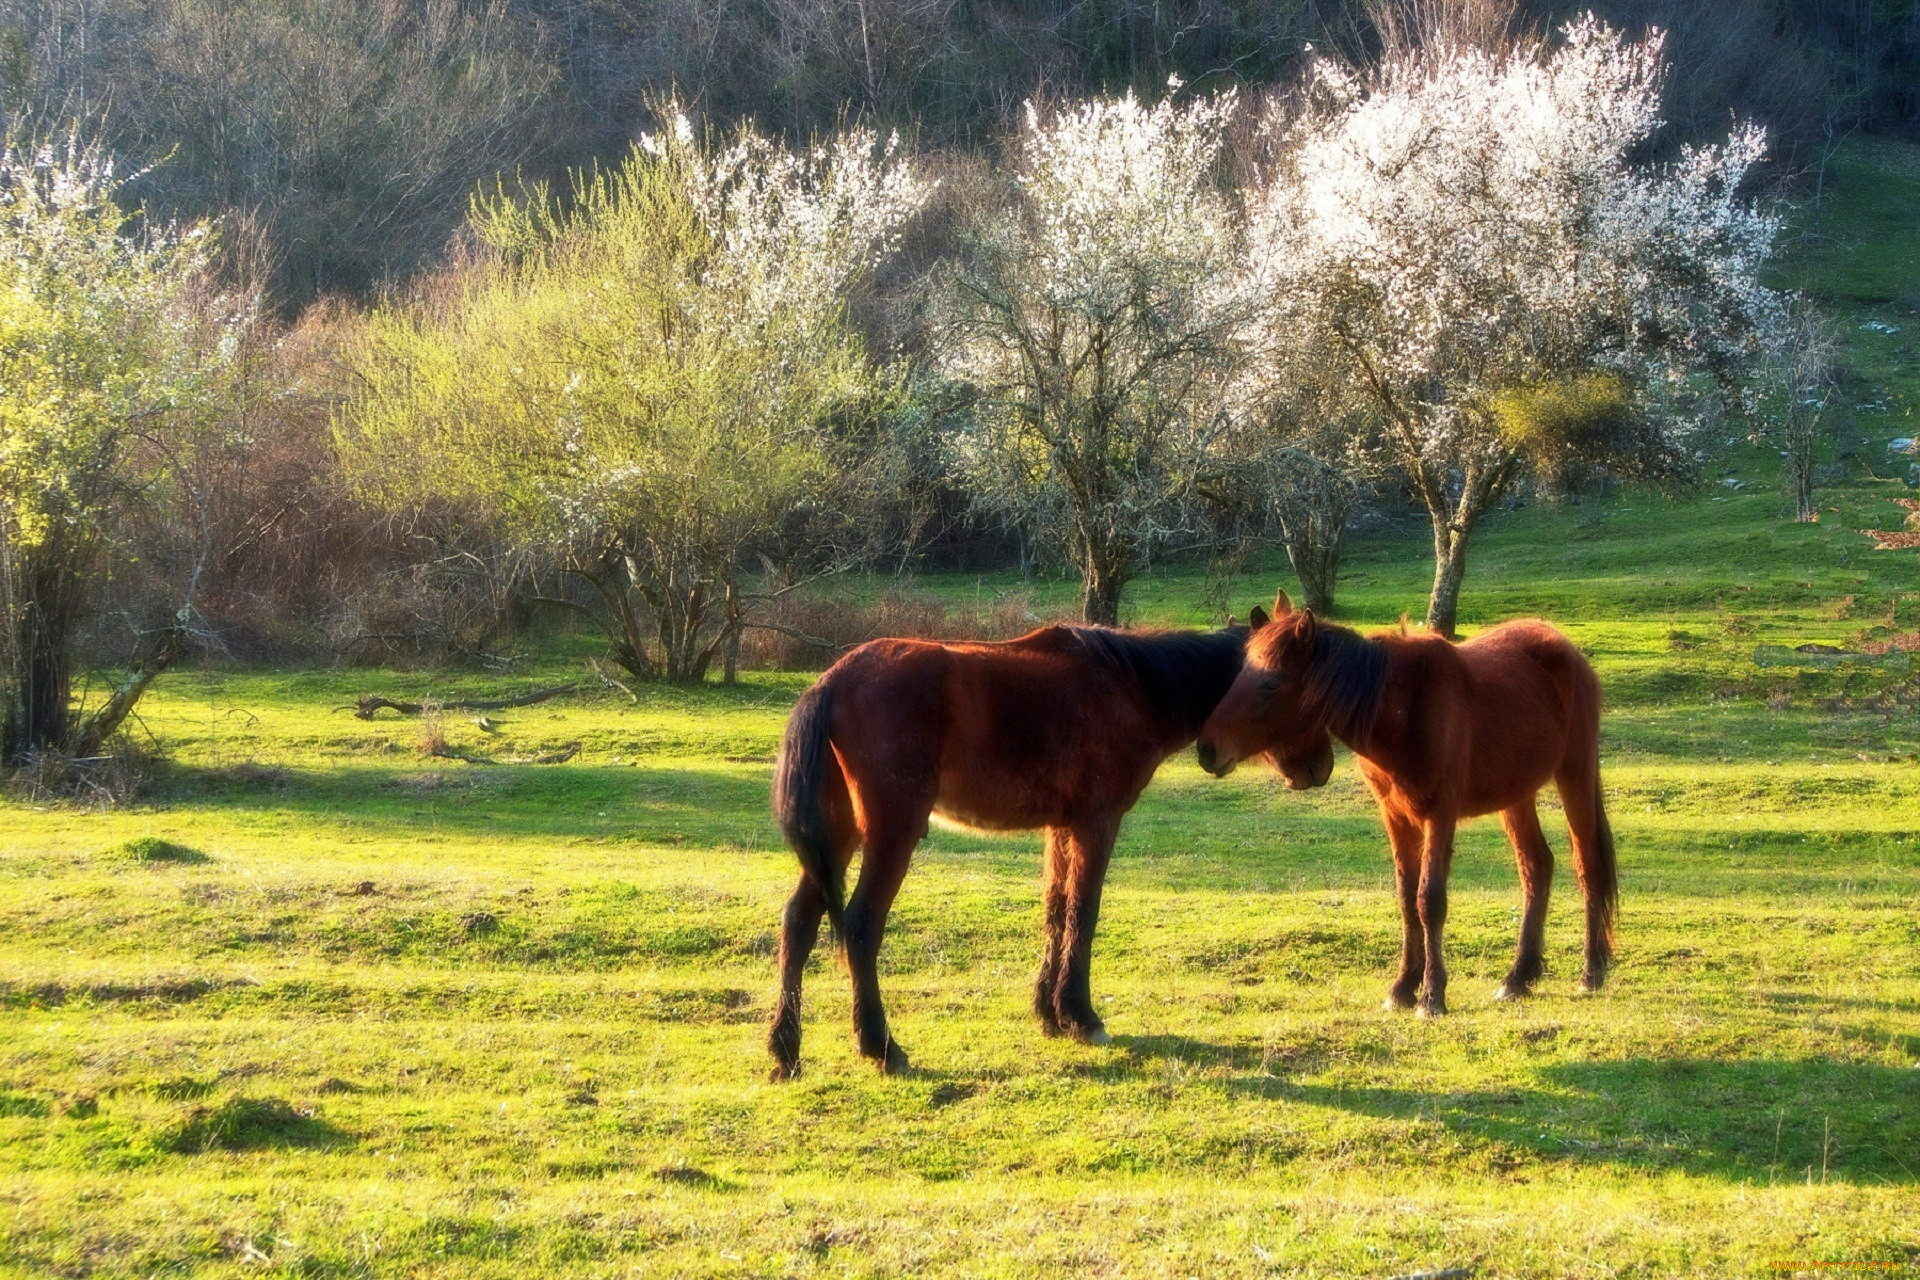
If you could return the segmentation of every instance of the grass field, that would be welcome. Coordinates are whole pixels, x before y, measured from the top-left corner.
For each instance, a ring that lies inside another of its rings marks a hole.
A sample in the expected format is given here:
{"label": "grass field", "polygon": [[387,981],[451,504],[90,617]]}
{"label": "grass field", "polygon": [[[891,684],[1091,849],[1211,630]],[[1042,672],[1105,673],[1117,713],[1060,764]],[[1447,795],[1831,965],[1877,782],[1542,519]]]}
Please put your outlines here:
{"label": "grass field", "polygon": [[[501,680],[448,674],[205,671],[168,677],[143,714],[166,757],[145,800],[117,812],[0,802],[0,1274],[16,1276],[1378,1276],[1461,1267],[1477,1277],[1753,1276],[1853,1262],[1920,1276],[1920,654],[1852,664],[1776,652],[1808,641],[1854,646],[1920,630],[1920,568],[1913,553],[1877,553],[1852,529],[1899,527],[1902,488],[1884,442],[1920,426],[1920,150],[1873,142],[1843,155],[1831,204],[1795,257],[1796,278],[1829,299],[1854,346],[1850,418],[1818,525],[1790,525],[1770,456],[1734,440],[1700,493],[1504,512],[1478,542],[1462,613],[1466,629],[1533,612],[1558,620],[1595,658],[1608,692],[1604,770],[1623,868],[1622,960],[1602,995],[1576,999],[1578,916],[1556,815],[1546,818],[1562,867],[1542,994],[1516,1007],[1491,1003],[1517,929],[1518,885],[1495,823],[1464,831],[1449,938],[1453,1015],[1433,1024],[1379,1010],[1399,940],[1384,841],[1350,763],[1322,791],[1295,795],[1250,769],[1216,783],[1184,756],[1169,764],[1123,833],[1096,948],[1095,993],[1115,1043],[1098,1049],[1043,1039],[1026,1009],[1039,946],[1037,839],[933,834],[908,878],[881,963],[895,1029],[918,1068],[907,1078],[878,1077],[852,1052],[845,978],[823,952],[810,973],[805,1077],[775,1086],[762,1045],[778,913],[796,872],[766,813],[770,756],[803,675],[752,675],[740,688],[584,696],[439,726],[456,748],[506,758],[581,743],[569,763],[473,765],[423,757],[419,722],[361,722],[339,708],[364,691],[454,696]],[[1342,615],[1387,624],[1425,599],[1424,534],[1413,526],[1371,534],[1350,553]],[[1217,583],[1176,571],[1141,584],[1131,603],[1138,621],[1209,622]],[[1285,577],[1269,567],[1232,592],[1241,612]],[[919,584],[954,596],[1020,586],[972,578]],[[1039,583],[1039,606],[1066,600],[1070,584]]]}

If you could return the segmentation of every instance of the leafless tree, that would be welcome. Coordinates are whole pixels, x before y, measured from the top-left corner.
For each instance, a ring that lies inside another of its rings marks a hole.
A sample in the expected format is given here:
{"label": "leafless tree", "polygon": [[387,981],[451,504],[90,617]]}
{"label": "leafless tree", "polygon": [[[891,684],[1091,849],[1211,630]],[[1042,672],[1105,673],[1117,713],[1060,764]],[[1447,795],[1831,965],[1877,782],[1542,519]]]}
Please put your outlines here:
{"label": "leafless tree", "polygon": [[1831,435],[1837,415],[1839,343],[1829,324],[1803,299],[1796,298],[1774,368],[1778,407],[1763,431],[1775,437],[1783,457],[1783,475],[1794,502],[1795,521],[1808,524],[1819,520],[1814,493],[1814,478],[1820,450]]}

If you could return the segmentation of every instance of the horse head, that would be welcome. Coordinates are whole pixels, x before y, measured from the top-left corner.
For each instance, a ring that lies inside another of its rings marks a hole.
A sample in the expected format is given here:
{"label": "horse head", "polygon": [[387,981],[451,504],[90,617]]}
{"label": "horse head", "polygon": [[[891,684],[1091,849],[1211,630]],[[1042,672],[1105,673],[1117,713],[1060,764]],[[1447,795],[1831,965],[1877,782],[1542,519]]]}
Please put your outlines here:
{"label": "horse head", "polygon": [[1324,703],[1308,696],[1308,675],[1315,656],[1318,624],[1310,609],[1295,610],[1284,591],[1278,593],[1272,617],[1257,607],[1252,613],[1244,667],[1201,730],[1197,743],[1198,762],[1210,773],[1224,778],[1241,760],[1264,755],[1276,765],[1292,790],[1323,786],[1330,778],[1334,762],[1333,743]]}

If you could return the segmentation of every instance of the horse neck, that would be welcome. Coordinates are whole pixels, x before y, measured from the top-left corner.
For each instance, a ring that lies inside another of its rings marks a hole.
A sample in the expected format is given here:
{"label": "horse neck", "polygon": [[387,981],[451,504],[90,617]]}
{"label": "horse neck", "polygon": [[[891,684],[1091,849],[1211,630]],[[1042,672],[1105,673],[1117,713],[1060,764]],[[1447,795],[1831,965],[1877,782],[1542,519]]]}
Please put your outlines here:
{"label": "horse neck", "polygon": [[1145,710],[1160,729],[1160,746],[1168,754],[1193,741],[1240,671],[1243,659],[1242,639],[1225,633],[1208,633],[1190,652],[1188,668],[1177,672],[1162,670],[1156,679],[1145,679],[1136,667],[1133,681]]}
{"label": "horse neck", "polygon": [[1360,642],[1380,649],[1385,654],[1386,664],[1379,695],[1364,723],[1360,723],[1354,714],[1338,708],[1328,708],[1324,720],[1328,732],[1357,755],[1372,759],[1377,751],[1387,746],[1382,714],[1391,688],[1399,655],[1399,640],[1395,636],[1368,637],[1355,635]]}
{"label": "horse neck", "polygon": [[1236,654],[1234,664],[1213,678],[1208,678],[1196,697],[1185,707],[1155,708],[1156,713],[1167,727],[1167,749],[1170,753],[1195,740],[1214,709],[1226,695],[1240,671],[1240,656]]}

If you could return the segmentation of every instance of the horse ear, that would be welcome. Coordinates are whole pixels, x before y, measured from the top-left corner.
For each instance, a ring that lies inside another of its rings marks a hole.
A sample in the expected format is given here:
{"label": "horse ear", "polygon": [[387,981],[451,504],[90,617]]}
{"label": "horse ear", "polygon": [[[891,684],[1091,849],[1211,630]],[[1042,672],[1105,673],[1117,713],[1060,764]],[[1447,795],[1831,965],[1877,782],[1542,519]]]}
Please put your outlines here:
{"label": "horse ear", "polygon": [[1274,618],[1285,618],[1294,612],[1291,601],[1283,589],[1277,592],[1273,614]]}
{"label": "horse ear", "polygon": [[1249,616],[1249,626],[1256,630],[1265,626],[1270,622],[1270,618],[1265,609],[1256,604],[1251,610]]}
{"label": "horse ear", "polygon": [[1311,643],[1316,634],[1316,620],[1313,611],[1309,608],[1301,611],[1299,619],[1295,627],[1295,635],[1302,643]]}

